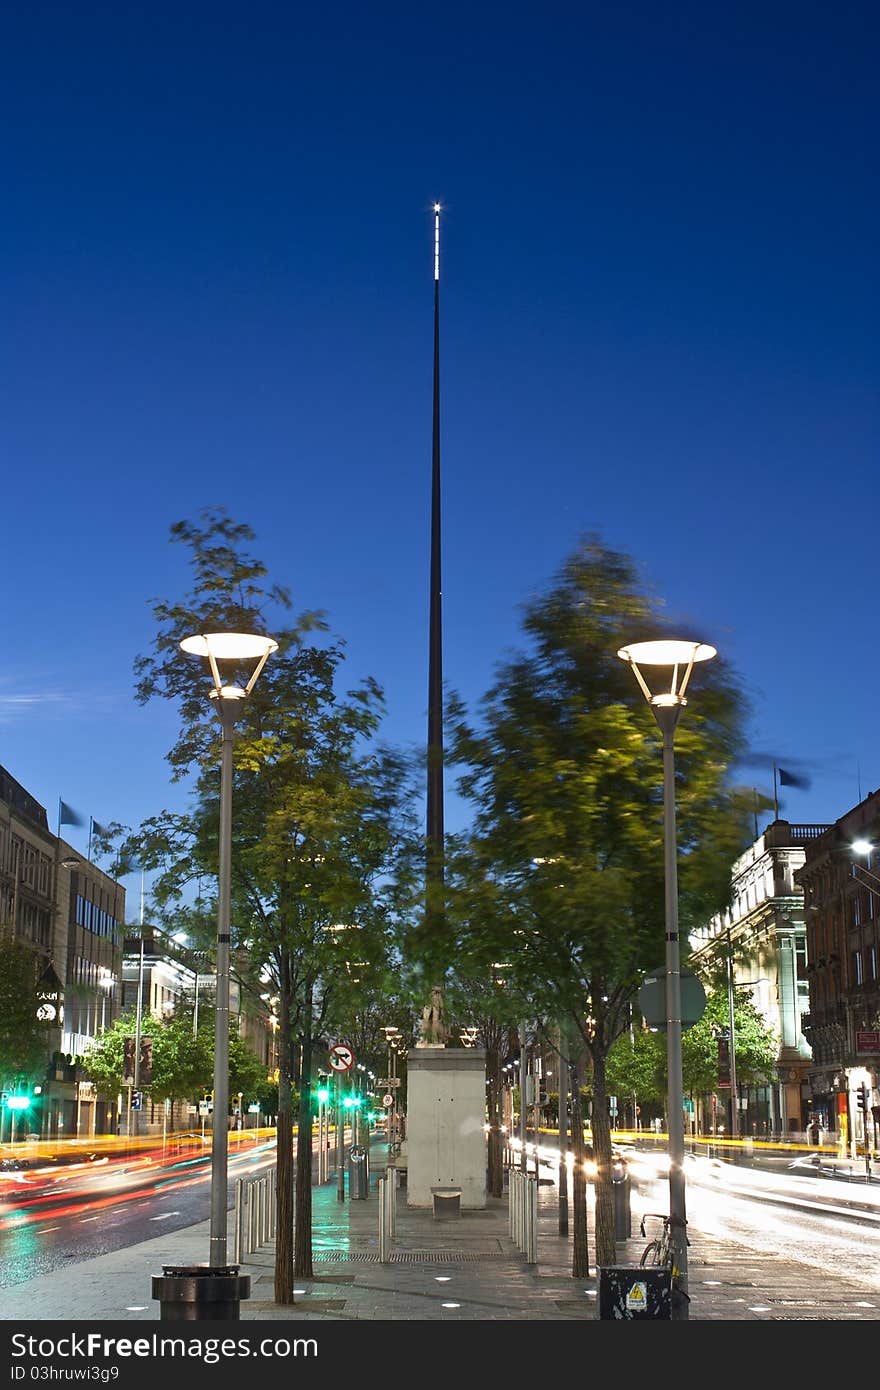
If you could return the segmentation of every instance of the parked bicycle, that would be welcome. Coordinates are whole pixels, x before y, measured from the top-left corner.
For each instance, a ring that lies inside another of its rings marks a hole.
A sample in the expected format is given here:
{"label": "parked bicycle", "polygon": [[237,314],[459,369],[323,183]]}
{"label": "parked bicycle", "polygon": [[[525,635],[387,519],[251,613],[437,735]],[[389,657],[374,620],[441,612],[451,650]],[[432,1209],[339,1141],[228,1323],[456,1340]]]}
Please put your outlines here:
{"label": "parked bicycle", "polygon": [[670,1219],[668,1215],[657,1213],[645,1213],[642,1217],[640,1225],[641,1236],[646,1237],[645,1221],[648,1217],[660,1221],[662,1225],[660,1230],[642,1251],[639,1263],[641,1267],[671,1265],[672,1257],[670,1234]]}

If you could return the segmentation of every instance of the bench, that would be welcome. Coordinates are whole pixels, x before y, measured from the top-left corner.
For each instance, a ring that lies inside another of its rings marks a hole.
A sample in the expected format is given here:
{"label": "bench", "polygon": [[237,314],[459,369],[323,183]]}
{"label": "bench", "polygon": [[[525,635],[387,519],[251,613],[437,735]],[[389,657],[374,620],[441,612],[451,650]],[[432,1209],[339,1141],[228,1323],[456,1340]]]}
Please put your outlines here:
{"label": "bench", "polygon": [[461,1216],[461,1189],[452,1187],[432,1188],[433,1208],[433,1218],[436,1220],[455,1219]]}

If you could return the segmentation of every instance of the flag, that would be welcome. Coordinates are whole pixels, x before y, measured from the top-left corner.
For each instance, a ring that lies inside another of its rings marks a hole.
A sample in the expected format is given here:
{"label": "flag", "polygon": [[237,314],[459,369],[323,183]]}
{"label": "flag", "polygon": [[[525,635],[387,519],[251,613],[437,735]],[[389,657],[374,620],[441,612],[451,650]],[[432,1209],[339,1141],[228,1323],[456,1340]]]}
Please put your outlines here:
{"label": "flag", "polygon": [[59,799],[59,826],[66,824],[77,826],[84,826],[84,819],[70,806]]}
{"label": "flag", "polygon": [[107,839],[110,838],[112,832],[108,829],[92,818],[92,833],[96,836]]}
{"label": "flag", "polygon": [[808,789],[810,786],[810,779],[800,774],[796,774],[779,767],[778,770],[779,786],[791,786],[800,789]]}

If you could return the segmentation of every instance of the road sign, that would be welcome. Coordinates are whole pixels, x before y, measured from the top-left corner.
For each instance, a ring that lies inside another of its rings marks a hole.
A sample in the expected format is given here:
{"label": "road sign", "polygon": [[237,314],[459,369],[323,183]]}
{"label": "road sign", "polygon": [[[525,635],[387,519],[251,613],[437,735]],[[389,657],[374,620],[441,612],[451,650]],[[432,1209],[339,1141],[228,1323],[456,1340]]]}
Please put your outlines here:
{"label": "road sign", "polygon": [[401,1077],[395,1077],[380,1079],[377,1084],[381,1087],[386,1088],[395,1088],[401,1085]]}
{"label": "road sign", "polygon": [[[651,971],[645,978],[638,992],[638,1006],[650,1029],[666,1031],[666,966]],[[702,984],[692,970],[682,966],[680,970],[681,1026],[683,1032],[693,1026],[702,1018],[706,1005],[706,996]]]}
{"label": "road sign", "polygon": [[386,1092],[382,1099],[383,1106],[388,1107],[393,1106],[394,1102],[394,1098],[392,1094]]}
{"label": "road sign", "polygon": [[343,1044],[338,1044],[330,1049],[329,1058],[329,1063],[332,1069],[338,1073],[346,1072],[353,1067],[355,1059],[354,1054],[351,1048]]}

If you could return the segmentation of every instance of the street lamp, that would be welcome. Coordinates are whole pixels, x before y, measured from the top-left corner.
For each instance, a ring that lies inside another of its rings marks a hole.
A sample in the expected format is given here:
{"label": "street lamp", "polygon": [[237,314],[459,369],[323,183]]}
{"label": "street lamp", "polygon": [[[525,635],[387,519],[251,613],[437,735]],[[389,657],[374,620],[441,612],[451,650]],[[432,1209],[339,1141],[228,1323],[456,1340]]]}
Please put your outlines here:
{"label": "street lamp", "polygon": [[[663,743],[664,854],[665,866],[666,1000],[668,1084],[667,1097],[669,1137],[670,1230],[673,1274],[671,1317],[677,1320],[688,1319],[688,1287],[684,1150],[680,955],[678,933],[678,903],[674,771],[674,735],[694,665],[717,655],[715,647],[691,641],[667,639],[630,644],[617,651],[620,658],[630,664],[661,732]],[[653,694],[641,670],[640,666],[672,669],[669,687]]]}
{"label": "street lamp", "polygon": [[[232,757],[234,721],[241,702],[249,695],[269,655],[277,649],[277,642],[266,636],[236,633],[209,633],[185,638],[179,643],[182,652],[208,659],[214,686],[209,695],[215,701],[222,732],[216,979],[213,1128],[211,1175],[210,1266],[216,1270],[227,1266],[227,1245],[229,1054],[230,908],[231,893]],[[238,668],[247,663],[256,663],[245,686],[223,682],[218,662],[233,662]]]}

